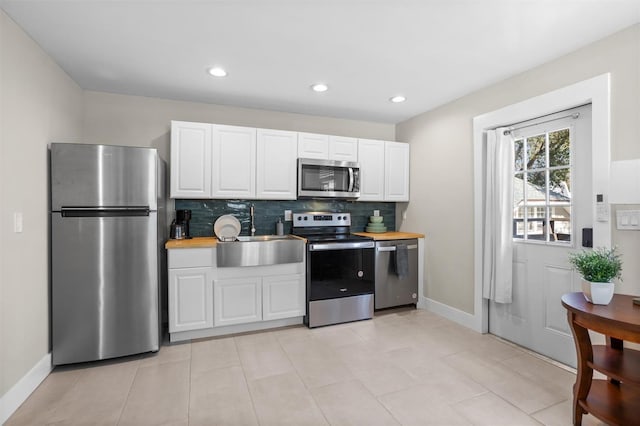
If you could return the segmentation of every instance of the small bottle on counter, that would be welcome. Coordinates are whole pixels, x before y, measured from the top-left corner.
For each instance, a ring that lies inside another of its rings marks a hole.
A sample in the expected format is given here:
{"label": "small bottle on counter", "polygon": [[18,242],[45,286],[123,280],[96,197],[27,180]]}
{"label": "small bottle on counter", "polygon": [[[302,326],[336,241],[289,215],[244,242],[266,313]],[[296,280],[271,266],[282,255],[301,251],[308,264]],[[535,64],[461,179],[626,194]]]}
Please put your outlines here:
{"label": "small bottle on counter", "polygon": [[276,223],[276,235],[284,235],[284,225],[280,217],[278,220]]}

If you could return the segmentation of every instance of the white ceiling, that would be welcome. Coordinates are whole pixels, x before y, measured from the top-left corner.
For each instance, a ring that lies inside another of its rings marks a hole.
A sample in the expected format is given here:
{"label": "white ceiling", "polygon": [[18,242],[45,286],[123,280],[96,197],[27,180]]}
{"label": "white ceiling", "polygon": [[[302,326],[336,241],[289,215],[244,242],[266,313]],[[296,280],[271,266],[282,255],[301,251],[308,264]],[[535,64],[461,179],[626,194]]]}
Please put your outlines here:
{"label": "white ceiling", "polygon": [[[213,0],[203,1],[105,0],[0,0],[0,5],[83,89],[355,119],[396,123],[565,54],[640,21],[640,0]],[[221,65],[230,73],[223,79],[210,77],[205,70],[214,65]],[[311,83],[326,82],[331,89],[321,94],[310,91]],[[391,104],[388,98],[400,93],[408,97],[404,104]]]}

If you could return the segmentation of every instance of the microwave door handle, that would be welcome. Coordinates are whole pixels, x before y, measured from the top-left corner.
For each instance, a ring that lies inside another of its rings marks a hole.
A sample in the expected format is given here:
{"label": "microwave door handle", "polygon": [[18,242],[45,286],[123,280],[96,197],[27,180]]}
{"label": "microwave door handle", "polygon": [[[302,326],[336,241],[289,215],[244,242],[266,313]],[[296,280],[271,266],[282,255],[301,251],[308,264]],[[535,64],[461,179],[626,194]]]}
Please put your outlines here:
{"label": "microwave door handle", "polygon": [[351,167],[348,168],[349,174],[349,185],[348,192],[353,192],[354,182],[354,177],[353,168]]}

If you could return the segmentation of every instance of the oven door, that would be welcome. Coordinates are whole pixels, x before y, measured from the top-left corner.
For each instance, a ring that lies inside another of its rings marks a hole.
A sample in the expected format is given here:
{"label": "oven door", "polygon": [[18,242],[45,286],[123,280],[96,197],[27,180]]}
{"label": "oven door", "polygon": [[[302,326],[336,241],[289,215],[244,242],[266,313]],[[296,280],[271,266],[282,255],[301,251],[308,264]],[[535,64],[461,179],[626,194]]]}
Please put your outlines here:
{"label": "oven door", "polygon": [[358,198],[360,195],[360,176],[358,163],[325,160],[305,159],[298,159],[298,197],[305,197],[349,198]]}
{"label": "oven door", "polygon": [[332,299],[369,294],[373,294],[375,287],[375,244],[372,240],[364,242],[324,243],[313,243],[309,244],[307,256],[307,294],[310,301]]}

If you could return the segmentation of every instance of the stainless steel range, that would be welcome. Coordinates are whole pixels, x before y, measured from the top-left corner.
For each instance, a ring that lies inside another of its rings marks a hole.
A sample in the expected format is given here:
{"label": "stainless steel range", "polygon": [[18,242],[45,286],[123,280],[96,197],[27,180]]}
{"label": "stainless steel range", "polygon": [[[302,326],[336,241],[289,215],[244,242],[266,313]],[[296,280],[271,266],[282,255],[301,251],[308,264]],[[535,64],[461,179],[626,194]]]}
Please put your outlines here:
{"label": "stainless steel range", "polygon": [[375,244],[373,239],[350,234],[351,218],[350,213],[307,212],[305,213],[294,213],[292,233],[306,238],[308,242],[306,254],[306,279],[307,313],[304,323],[311,327],[315,327],[372,318],[374,309],[375,269]]}

